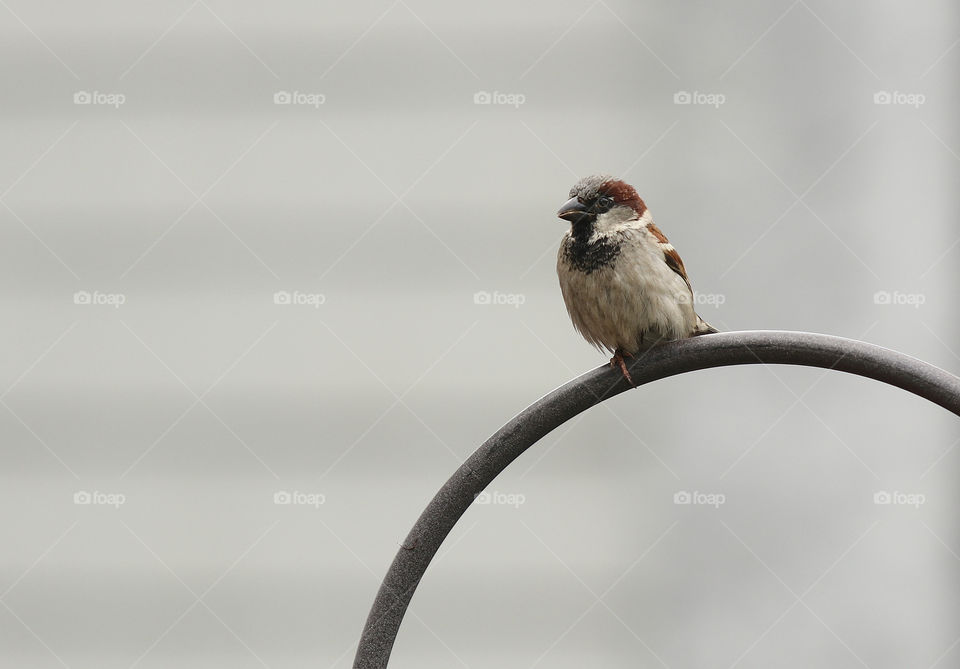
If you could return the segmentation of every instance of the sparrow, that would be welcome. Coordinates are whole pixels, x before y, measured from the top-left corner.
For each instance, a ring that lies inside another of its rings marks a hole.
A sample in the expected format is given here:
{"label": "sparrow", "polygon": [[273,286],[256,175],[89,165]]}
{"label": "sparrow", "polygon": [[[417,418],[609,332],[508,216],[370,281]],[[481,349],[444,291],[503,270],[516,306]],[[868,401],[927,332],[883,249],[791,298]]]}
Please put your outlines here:
{"label": "sparrow", "polygon": [[624,360],[661,342],[719,332],[695,313],[692,287],[679,254],[656,225],[646,205],[632,186],[610,175],[593,175],[581,179],[570,189],[569,198],[558,211],[558,217],[571,223],[570,229],[562,238],[558,252],[557,271],[564,303],[575,328],[587,341],[599,349],[614,353],[609,365],[619,369],[630,384],[635,387]]}

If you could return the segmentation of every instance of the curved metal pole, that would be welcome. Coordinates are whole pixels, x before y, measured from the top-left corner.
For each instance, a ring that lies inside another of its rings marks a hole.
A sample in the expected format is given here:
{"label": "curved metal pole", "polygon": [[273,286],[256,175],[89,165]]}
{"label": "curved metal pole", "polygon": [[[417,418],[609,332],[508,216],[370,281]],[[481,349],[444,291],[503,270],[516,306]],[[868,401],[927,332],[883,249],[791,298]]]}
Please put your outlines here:
{"label": "curved metal pole", "polygon": [[[574,379],[536,401],[496,432],[452,475],[427,506],[402,545],[382,583],[363,630],[353,667],[364,669],[386,667],[403,617],[419,582],[444,539],[481,491],[519,455],[556,427],[594,405],[630,389],[620,372],[605,365]],[[715,367],[750,364],[786,364],[835,369],[894,385],[935,403],[960,416],[960,378],[915,358],[864,342],[814,333],[771,331],[748,331],[714,334],[665,343],[630,361],[629,370],[637,386],[678,374]]]}

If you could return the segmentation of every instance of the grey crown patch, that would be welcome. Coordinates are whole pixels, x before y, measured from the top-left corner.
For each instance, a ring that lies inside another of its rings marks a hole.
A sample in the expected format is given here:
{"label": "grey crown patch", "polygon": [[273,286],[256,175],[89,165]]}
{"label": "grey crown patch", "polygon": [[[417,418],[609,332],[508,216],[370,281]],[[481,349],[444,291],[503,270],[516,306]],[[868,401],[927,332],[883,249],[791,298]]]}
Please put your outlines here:
{"label": "grey crown patch", "polygon": [[585,201],[592,199],[597,196],[600,186],[614,178],[610,175],[604,174],[600,174],[581,178],[570,190],[568,197],[582,197]]}

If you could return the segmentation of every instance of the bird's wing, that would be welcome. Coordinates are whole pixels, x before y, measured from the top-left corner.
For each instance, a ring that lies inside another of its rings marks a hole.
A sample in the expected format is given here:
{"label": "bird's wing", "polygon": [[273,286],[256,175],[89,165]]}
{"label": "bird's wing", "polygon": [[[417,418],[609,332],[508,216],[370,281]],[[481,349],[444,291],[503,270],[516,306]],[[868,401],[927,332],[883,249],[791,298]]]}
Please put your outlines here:
{"label": "bird's wing", "polygon": [[[691,283],[688,277],[682,260],[679,254],[661,231],[651,222],[646,226],[648,230],[657,240],[664,254],[664,259],[668,267],[683,279],[687,286],[690,292],[691,300],[693,299],[693,292]],[[705,321],[698,315],[696,315],[696,323],[691,336],[716,333],[719,331]]]}
{"label": "bird's wing", "polygon": [[664,259],[669,268],[681,277],[686,284],[692,295],[692,287],[688,277],[682,260],[679,254],[659,228],[652,221],[645,226],[657,241],[664,254]]}

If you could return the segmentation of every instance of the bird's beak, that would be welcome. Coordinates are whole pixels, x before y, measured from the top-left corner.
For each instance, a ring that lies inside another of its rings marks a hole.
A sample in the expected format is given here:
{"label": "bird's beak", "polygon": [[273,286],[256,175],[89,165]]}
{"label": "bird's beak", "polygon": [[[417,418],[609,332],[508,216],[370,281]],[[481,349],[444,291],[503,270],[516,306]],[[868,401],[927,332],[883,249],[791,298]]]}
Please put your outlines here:
{"label": "bird's beak", "polygon": [[574,224],[596,216],[588,210],[586,206],[575,197],[573,197],[564,204],[558,211],[558,217]]}

